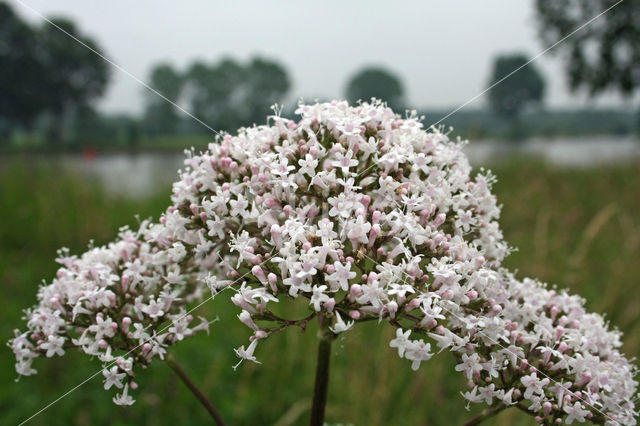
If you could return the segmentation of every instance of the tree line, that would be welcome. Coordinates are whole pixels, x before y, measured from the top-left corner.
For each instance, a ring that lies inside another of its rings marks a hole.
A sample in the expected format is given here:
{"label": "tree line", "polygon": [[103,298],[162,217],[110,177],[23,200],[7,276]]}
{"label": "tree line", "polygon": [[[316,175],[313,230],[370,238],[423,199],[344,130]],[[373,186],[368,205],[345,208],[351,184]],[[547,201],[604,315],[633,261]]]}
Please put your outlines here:
{"label": "tree line", "polygon": [[[134,146],[140,138],[201,134],[209,131],[155,93],[146,92],[144,113],[139,117],[127,115],[103,115],[94,106],[108,87],[112,71],[107,62],[69,36],[75,38],[98,52],[105,52],[99,44],[67,18],[51,17],[52,23],[28,24],[7,4],[0,1],[0,144],[6,144],[17,135],[31,135],[31,139],[53,146],[76,144],[116,143]],[[265,113],[273,103],[296,103],[291,93],[291,80],[285,67],[276,60],[255,56],[244,63],[228,57],[211,63],[197,59],[181,71],[168,62],[153,66],[147,79],[149,85],[214,129],[232,131],[239,127],[264,122]],[[633,13],[640,0],[627,0],[599,18],[599,25],[586,28],[554,49],[563,54],[571,90],[587,90],[594,96],[614,89],[627,96],[633,95],[640,86],[640,14]],[[520,118],[523,112],[541,110],[545,94],[545,78],[525,53],[516,52],[500,55],[495,58],[487,83],[490,88],[487,98],[493,121],[511,128],[509,136],[516,139],[523,126]],[[409,107],[402,78],[383,67],[367,66],[348,78],[343,95],[351,103],[376,97],[384,100],[399,113]],[[593,0],[576,2],[572,10],[552,0],[536,0],[535,4],[542,41],[549,44],[574,31],[596,11],[610,6],[610,0]]]}

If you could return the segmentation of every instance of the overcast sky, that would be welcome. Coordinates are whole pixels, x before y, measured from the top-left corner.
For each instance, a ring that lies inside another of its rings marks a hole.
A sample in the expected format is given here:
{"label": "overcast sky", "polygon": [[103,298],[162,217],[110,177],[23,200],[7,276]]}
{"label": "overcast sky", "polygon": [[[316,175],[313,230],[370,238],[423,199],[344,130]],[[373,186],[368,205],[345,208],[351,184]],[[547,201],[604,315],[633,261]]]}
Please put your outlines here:
{"label": "overcast sky", "polygon": [[[300,96],[334,98],[342,97],[346,80],[364,65],[381,65],[398,74],[403,80],[408,100],[413,106],[452,108],[464,103],[486,87],[493,57],[499,53],[523,51],[533,56],[546,48],[538,41],[532,0],[429,0],[378,2],[370,0],[315,1],[287,0],[216,1],[206,0],[111,0],[102,2],[82,0],[20,0],[47,16],[58,15],[70,17],[78,24],[82,32],[93,37],[111,59],[146,82],[152,64],[169,60],[182,70],[195,59],[216,61],[225,56],[247,61],[253,54],[275,59],[285,65],[293,82],[291,103]],[[114,69],[111,85],[100,104],[101,110],[136,112],[142,109],[144,88],[125,74]],[[571,106],[585,103],[585,96],[570,95],[567,91],[560,57],[548,54],[534,62],[547,77],[547,104],[554,106]],[[21,15],[33,22],[41,20],[16,0],[9,0]],[[599,105],[619,104],[618,97],[610,96],[599,101]],[[487,101],[483,97],[469,107]]]}

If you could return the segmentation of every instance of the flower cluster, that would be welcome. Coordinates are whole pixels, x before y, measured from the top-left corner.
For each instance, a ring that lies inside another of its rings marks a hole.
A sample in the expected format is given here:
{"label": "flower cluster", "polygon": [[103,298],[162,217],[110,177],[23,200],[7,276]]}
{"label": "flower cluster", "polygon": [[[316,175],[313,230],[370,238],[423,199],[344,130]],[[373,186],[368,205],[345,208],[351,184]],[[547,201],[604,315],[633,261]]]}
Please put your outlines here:
{"label": "flower cluster", "polygon": [[[468,401],[476,403],[482,402],[502,408],[517,406],[535,416],[537,421],[546,424],[554,424],[590,421],[596,423],[634,425],[637,412],[632,401],[637,391],[636,368],[619,352],[621,333],[609,330],[601,315],[585,312],[583,299],[549,288],[531,278],[520,281],[507,271],[501,269],[499,278],[490,288],[486,288],[482,304],[471,309],[450,305],[444,308],[448,315],[447,326],[438,326],[435,331],[428,334],[442,351],[447,349],[454,353],[458,361],[456,368],[468,381],[471,390],[462,394]],[[407,333],[402,335],[399,331],[391,346],[408,348],[412,343]]]}
{"label": "flower cluster", "polygon": [[79,257],[70,255],[66,249],[60,250],[57,262],[62,265],[52,283],[41,287],[38,293],[39,304],[26,312],[28,332],[22,333],[16,331],[16,337],[9,342],[17,358],[16,369],[20,375],[30,375],[36,372],[32,365],[34,358],[41,356],[51,357],[63,355],[68,348],[77,347],[89,355],[96,357],[106,365],[103,372],[105,390],[114,387],[124,391],[113,400],[118,405],[131,405],[134,401],[128,393],[129,388],[136,389],[134,367],[138,365],[146,366],[155,358],[164,359],[168,347],[200,330],[208,330],[209,322],[202,317],[198,325],[193,324],[193,316],[186,314],[186,304],[201,299],[206,286],[193,275],[194,257],[180,241],[174,241],[167,233],[167,228],[144,221],[137,232],[122,228],[117,241],[106,246],[93,248]]}
{"label": "flower cluster", "polygon": [[[459,360],[458,368],[468,379],[473,389],[465,395],[469,400],[523,406],[542,419],[595,420],[629,423],[635,414],[631,398],[636,389],[632,367],[618,351],[619,334],[607,330],[600,316],[585,313],[580,299],[551,291],[532,281],[519,282],[499,267],[509,250],[497,222],[500,211],[490,188],[495,178],[484,170],[474,176],[459,141],[454,141],[437,129],[424,130],[415,113],[402,120],[380,102],[356,106],[335,102],[300,106],[298,122],[272,115],[270,125],[241,129],[236,136],[224,135],[201,154],[189,152],[179,181],[173,186],[172,204],[156,225],[145,222],[137,233],[125,230],[117,243],[91,251],[79,258],[65,256],[57,278],[39,291],[39,305],[27,313],[29,332],[17,335],[11,344],[18,359],[18,373],[31,375],[34,356],[61,354],[66,344],[76,345],[107,363],[116,357],[116,365],[104,370],[106,388],[132,382],[132,366],[163,355],[165,348],[208,324],[190,327],[184,304],[201,297],[204,284],[215,294],[227,288],[233,289],[232,302],[240,308],[239,319],[251,329],[250,345],[235,350],[240,359],[258,362],[255,353],[260,341],[288,326],[305,327],[312,318],[320,318],[327,339],[350,329],[358,322],[373,319],[386,321],[399,329],[391,345],[416,368],[434,355],[435,348],[451,350]],[[305,298],[309,304],[309,316],[299,319],[280,318],[269,308],[286,298]],[[121,399],[130,401],[126,385]],[[161,325],[173,324],[165,333]]]}

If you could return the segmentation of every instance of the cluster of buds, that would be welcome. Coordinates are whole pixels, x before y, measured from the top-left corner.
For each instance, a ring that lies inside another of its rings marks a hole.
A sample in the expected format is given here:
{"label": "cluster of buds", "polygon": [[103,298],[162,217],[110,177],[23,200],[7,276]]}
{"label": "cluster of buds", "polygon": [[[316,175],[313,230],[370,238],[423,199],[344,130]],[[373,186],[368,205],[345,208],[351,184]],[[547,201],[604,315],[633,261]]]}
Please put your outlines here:
{"label": "cluster of buds", "polygon": [[128,391],[137,387],[134,368],[138,366],[146,367],[154,358],[164,359],[168,347],[201,330],[208,331],[209,322],[202,317],[195,326],[193,317],[186,312],[186,306],[206,294],[206,286],[194,274],[194,257],[180,241],[169,241],[166,227],[143,221],[137,233],[125,228],[120,231],[118,240],[106,246],[91,248],[80,257],[71,256],[66,249],[59,250],[57,262],[62,264],[51,284],[42,286],[38,293],[39,304],[26,311],[28,332],[18,333],[9,343],[17,358],[16,369],[20,375],[30,375],[36,372],[32,365],[34,358],[60,356],[69,348],[77,347],[87,354],[98,358],[104,365],[104,387],[122,389],[122,393],[113,398],[118,405],[131,405],[134,401]]}
{"label": "cluster of buds", "polygon": [[[189,328],[184,304],[200,298],[205,285],[215,294],[231,288],[231,301],[241,309],[238,318],[251,329],[250,343],[235,350],[240,359],[257,362],[256,348],[268,336],[288,326],[304,327],[316,316],[333,336],[347,331],[358,322],[377,319],[398,328],[391,345],[416,368],[435,354],[432,345],[453,351],[472,388],[464,397],[472,401],[522,406],[543,421],[567,420],[629,423],[635,414],[631,398],[636,390],[633,368],[619,352],[619,333],[607,331],[601,317],[585,313],[580,299],[551,291],[532,281],[517,282],[500,264],[509,251],[498,224],[500,210],[490,188],[495,179],[489,172],[473,173],[460,143],[437,129],[425,130],[415,112],[402,119],[379,101],[356,106],[335,102],[298,106],[299,121],[272,116],[269,125],[241,129],[236,136],[224,135],[200,154],[189,152],[178,182],[173,185],[172,203],[156,226],[145,222],[136,235],[126,230],[119,243],[67,260],[57,279],[39,292],[40,305],[27,313],[29,330],[11,342],[18,359],[18,373],[30,374],[32,357],[57,353],[48,349],[56,338],[111,357],[123,357],[115,371],[105,369],[106,385],[132,374],[130,365],[147,362],[178,338],[176,321],[186,337],[205,325]],[[309,315],[301,319],[282,318],[271,311],[272,304],[295,297],[308,300]],[[108,334],[96,332],[108,318],[116,324]],[[38,319],[45,313],[56,325],[47,327]],[[156,330],[165,322],[175,325],[164,334]],[[136,329],[123,329],[123,319],[130,318]],[[87,289],[107,296],[77,296]],[[141,337],[133,337],[138,329],[155,328]],[[114,353],[131,350],[132,359]]]}

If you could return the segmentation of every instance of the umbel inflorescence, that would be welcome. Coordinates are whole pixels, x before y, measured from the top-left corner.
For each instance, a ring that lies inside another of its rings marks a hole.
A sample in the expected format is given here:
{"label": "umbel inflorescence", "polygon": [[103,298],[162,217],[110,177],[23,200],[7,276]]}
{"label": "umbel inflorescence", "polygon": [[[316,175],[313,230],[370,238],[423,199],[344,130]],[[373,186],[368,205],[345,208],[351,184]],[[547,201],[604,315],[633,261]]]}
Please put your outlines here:
{"label": "umbel inflorescence", "polygon": [[[298,106],[299,122],[272,115],[269,125],[240,129],[237,136],[224,135],[201,154],[188,153],[179,181],[173,185],[172,204],[156,224],[145,220],[137,230],[122,229],[117,241],[75,257],[62,250],[58,260],[62,265],[52,283],[39,288],[37,305],[26,311],[27,330],[10,341],[19,375],[33,375],[33,358],[60,355],[73,346],[103,361],[104,387],[121,389],[113,402],[131,405],[137,369],[165,356],[168,347],[209,327],[208,319],[195,320],[187,311],[188,303],[202,299],[209,288],[215,296],[224,291],[241,311],[237,317],[253,331],[248,344],[235,350],[239,358],[256,362],[256,348],[274,332],[289,326],[303,326],[317,316],[326,339],[353,328],[357,322],[376,319],[398,328],[390,345],[416,369],[438,352],[450,350],[458,361],[456,369],[468,379],[469,389],[462,394],[469,402],[483,402],[498,408],[518,405],[545,423],[580,422],[635,424],[635,368],[620,352],[620,332],[610,330],[601,316],[585,312],[583,300],[530,280],[519,281],[500,265],[509,250],[497,222],[500,211],[490,187],[495,178],[487,171],[473,175],[460,143],[433,128],[426,132],[415,114],[402,119],[379,101],[356,106],[335,102]],[[301,320],[282,318],[271,312],[272,305],[294,297],[308,300],[310,315]]]}

